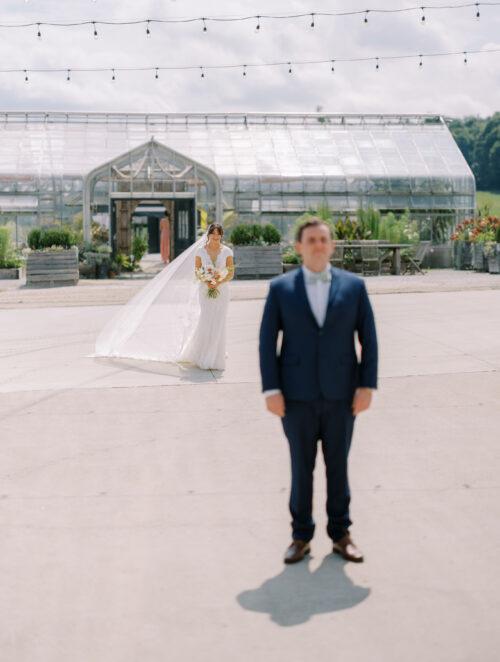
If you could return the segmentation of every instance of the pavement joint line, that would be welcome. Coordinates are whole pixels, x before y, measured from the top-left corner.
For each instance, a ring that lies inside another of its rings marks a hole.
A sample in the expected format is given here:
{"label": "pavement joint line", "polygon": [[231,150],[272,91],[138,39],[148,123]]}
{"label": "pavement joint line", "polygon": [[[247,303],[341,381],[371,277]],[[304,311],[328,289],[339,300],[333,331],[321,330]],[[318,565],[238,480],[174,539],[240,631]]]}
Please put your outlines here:
{"label": "pavement joint line", "polygon": [[[195,497],[259,495],[274,495],[285,494],[289,492],[289,487],[272,490],[209,492],[204,491],[196,492],[171,492],[150,494],[146,493],[109,494],[103,493],[76,495],[46,495],[36,496],[0,494],[0,501],[37,501],[52,500],[109,499],[117,499],[156,498],[161,499],[173,497],[182,497],[191,498]],[[439,488],[425,487],[406,488],[394,487],[377,487],[351,488],[351,492],[364,493],[378,493],[387,492],[410,493],[419,492],[426,493],[468,491],[477,491],[500,490],[500,485],[484,486],[474,486],[466,484]],[[321,496],[326,494],[326,490],[317,488],[314,492]]]}
{"label": "pavement joint line", "polygon": [[[228,386],[257,384],[257,381],[225,381],[215,378],[214,381],[195,382],[172,384],[161,384],[125,385],[119,385],[99,387],[72,386],[41,389],[28,389],[9,391],[4,391],[0,390],[0,394],[16,393],[65,392],[78,391],[83,389],[90,390],[134,389],[159,388],[170,388],[189,387],[196,386],[200,387],[209,385]],[[500,368],[494,368],[487,370],[477,370],[452,372],[432,373],[419,373],[400,375],[393,375],[380,378],[380,382],[398,379],[404,379],[416,377],[428,377],[451,376],[462,375],[495,373],[500,371]],[[92,378],[93,380],[104,379],[110,375],[106,375],[96,378]]]}

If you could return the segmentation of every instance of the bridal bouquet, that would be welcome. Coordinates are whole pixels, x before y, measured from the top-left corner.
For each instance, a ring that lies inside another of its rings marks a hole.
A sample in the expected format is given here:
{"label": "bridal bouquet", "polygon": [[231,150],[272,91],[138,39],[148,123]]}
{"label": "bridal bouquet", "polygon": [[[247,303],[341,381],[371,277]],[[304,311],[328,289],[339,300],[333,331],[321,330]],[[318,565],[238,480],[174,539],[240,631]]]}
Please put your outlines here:
{"label": "bridal bouquet", "polygon": [[[224,269],[221,270],[211,266],[203,267],[196,269],[197,278],[202,282],[207,283],[207,296],[210,298],[217,298],[220,293],[217,286],[227,276],[228,270]],[[208,285],[216,286],[215,287],[208,287]]]}

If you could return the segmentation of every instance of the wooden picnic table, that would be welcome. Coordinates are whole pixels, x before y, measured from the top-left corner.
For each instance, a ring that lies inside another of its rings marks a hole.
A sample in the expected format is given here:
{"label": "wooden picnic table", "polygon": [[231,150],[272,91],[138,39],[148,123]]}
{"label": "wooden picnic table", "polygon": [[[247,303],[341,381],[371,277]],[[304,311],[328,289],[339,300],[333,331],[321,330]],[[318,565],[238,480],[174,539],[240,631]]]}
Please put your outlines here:
{"label": "wooden picnic table", "polygon": [[[375,246],[380,250],[392,252],[392,264],[391,271],[393,275],[401,275],[401,249],[408,248],[412,245],[411,244],[383,243],[379,243]],[[362,241],[350,242],[345,241],[344,244],[344,248],[360,248],[365,245]]]}

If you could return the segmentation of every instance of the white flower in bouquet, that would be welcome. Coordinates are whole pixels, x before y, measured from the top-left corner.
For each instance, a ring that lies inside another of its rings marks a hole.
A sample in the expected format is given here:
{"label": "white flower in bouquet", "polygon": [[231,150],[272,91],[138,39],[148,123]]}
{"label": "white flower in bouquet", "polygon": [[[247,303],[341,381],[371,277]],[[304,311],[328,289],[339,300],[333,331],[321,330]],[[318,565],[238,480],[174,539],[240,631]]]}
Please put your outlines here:
{"label": "white flower in bouquet", "polygon": [[203,266],[196,269],[196,275],[199,280],[207,285],[207,296],[210,298],[217,298],[220,293],[217,286],[224,280],[228,273],[228,269],[218,269],[211,266],[203,267]]}

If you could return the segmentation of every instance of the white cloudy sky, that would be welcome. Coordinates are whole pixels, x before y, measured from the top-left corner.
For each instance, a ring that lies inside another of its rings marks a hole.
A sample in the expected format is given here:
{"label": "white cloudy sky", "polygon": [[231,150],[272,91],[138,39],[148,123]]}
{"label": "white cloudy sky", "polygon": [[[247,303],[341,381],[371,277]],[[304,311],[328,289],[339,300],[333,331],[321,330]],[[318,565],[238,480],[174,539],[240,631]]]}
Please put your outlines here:
{"label": "white cloudy sky", "polygon": [[[328,65],[296,66],[291,76],[287,67],[251,69],[245,79],[240,70],[207,72],[204,80],[197,71],[162,72],[158,81],[152,73],[118,73],[114,83],[109,73],[74,73],[69,84],[64,74],[31,74],[27,84],[23,74],[0,73],[0,109],[134,111],[144,112],[235,111],[313,112],[320,105],[325,112],[426,112],[457,116],[472,114],[486,116],[500,109],[500,54],[469,55],[466,67],[461,56],[425,60],[420,70],[417,60],[382,63],[378,73],[373,62],[338,64],[333,75]],[[126,27],[98,26],[99,38],[94,40],[90,26],[68,29],[42,28],[42,40],[36,39],[36,29],[0,29],[0,69],[47,67],[104,67],[198,65],[380,56],[398,54],[500,48],[500,6],[481,8],[481,20],[475,20],[475,7],[446,11],[427,11],[425,25],[420,24],[420,12],[394,15],[371,15],[366,26],[361,16],[330,19],[317,17],[315,29],[309,27],[310,19],[274,22],[264,21],[258,34],[254,23],[210,24],[205,34],[199,24],[151,26],[152,36],[146,39],[144,26]],[[148,0],[0,0],[0,22],[126,19],[277,13],[414,6],[418,3],[383,0],[351,0]]]}

